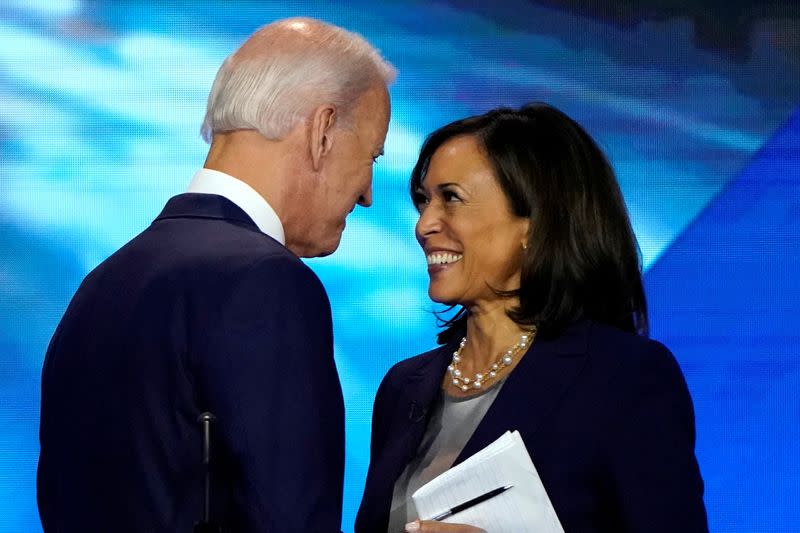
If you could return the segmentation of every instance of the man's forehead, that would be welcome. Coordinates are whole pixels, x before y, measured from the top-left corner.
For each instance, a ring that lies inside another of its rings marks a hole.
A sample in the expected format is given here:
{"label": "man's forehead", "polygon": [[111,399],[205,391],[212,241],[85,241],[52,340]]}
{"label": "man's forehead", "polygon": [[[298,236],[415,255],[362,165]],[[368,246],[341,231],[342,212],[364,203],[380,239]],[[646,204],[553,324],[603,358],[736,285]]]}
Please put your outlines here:
{"label": "man's forehead", "polygon": [[[374,143],[382,146],[388,124],[390,111],[390,106],[388,94],[385,88],[381,88],[380,91],[373,89],[363,95],[356,112],[358,126],[364,133],[368,133],[375,136]],[[369,142],[373,142],[371,138]]]}
{"label": "man's forehead", "polygon": [[388,92],[385,86],[372,86],[359,97],[356,110],[367,118],[385,119],[388,115],[390,111],[390,101]]}

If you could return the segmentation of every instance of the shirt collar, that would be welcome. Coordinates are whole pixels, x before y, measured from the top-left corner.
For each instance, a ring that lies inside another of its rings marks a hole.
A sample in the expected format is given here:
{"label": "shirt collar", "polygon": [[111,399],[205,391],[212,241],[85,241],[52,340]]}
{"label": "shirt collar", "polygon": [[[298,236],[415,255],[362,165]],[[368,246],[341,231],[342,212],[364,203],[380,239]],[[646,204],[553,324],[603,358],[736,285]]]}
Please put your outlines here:
{"label": "shirt collar", "polygon": [[194,176],[186,192],[190,193],[213,194],[222,196],[234,203],[248,215],[262,232],[285,245],[285,235],[283,225],[274,210],[266,200],[248,184],[234,177],[222,172],[202,167]]}

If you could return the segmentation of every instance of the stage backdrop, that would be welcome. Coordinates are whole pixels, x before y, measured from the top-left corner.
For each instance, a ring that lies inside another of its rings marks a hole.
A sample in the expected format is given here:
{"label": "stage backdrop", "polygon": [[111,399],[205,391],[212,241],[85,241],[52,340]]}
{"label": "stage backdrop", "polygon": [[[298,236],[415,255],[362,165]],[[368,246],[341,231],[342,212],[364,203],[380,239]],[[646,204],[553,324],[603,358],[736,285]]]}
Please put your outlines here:
{"label": "stage backdrop", "polygon": [[208,90],[220,62],[258,26],[286,16],[311,15],[356,30],[378,46],[399,71],[385,156],[376,167],[373,208],[355,210],[338,253],[310,263],[329,291],[333,309],[337,358],[347,406],[347,467],[343,529],[350,532],[366,473],[372,401],[378,382],[392,363],[434,346],[434,307],[426,297],[426,265],[412,235],[416,216],[406,194],[408,175],[424,136],[443,123],[499,105],[517,106],[534,99],[552,103],[580,121],[601,143],[617,170],[643,254],[654,336],[673,349],[684,370],[696,405],[699,460],[706,483],[706,497],[712,532],[788,532],[800,529],[800,323],[800,113],[800,17],[790,1],[756,7],[745,2],[610,2],[540,1],[337,2],[235,1],[5,0],[0,3],[0,531],[39,532],[35,500],[40,367],[49,338],[83,275],[147,225],[170,196],[182,192],[203,161],[206,147],[198,134]]}

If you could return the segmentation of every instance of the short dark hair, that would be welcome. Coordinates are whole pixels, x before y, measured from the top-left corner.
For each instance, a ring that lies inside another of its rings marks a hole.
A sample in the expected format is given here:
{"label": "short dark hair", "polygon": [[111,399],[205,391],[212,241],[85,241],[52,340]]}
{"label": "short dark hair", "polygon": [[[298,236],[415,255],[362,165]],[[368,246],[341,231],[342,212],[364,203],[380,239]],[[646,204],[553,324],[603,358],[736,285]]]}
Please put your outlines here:
{"label": "short dark hair", "polygon": [[[519,325],[536,325],[540,336],[553,337],[577,319],[590,319],[642,335],[648,336],[648,318],[641,273],[641,256],[622,195],[613,170],[602,150],[581,126],[562,112],[547,104],[533,103],[518,109],[498,108],[481,115],[458,120],[435,131],[425,140],[410,179],[410,190],[413,200],[425,177],[432,156],[447,140],[466,135],[474,137],[493,166],[496,178],[509,201],[514,215],[530,219],[530,229],[527,247],[523,252],[520,289],[498,294],[519,297],[519,305],[508,314]],[[467,311],[462,308],[452,318],[441,323],[445,328],[439,335],[439,342],[444,343],[465,332]]]}

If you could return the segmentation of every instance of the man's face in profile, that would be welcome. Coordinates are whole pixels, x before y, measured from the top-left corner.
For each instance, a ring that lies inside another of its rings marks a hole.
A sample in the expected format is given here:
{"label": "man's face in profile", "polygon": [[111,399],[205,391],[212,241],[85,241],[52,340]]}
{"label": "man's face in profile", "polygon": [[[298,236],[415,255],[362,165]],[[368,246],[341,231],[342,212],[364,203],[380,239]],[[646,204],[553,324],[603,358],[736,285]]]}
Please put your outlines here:
{"label": "man's face in profile", "polygon": [[315,234],[313,240],[318,249],[318,257],[334,252],[339,245],[347,216],[357,204],[367,207],[372,203],[372,186],[373,166],[377,158],[382,154],[390,116],[390,104],[388,94],[384,86],[377,86],[362,95],[359,99],[349,124],[334,127],[330,134],[332,145],[321,181],[313,196],[313,206],[308,206],[308,216],[316,219],[311,229]]}

